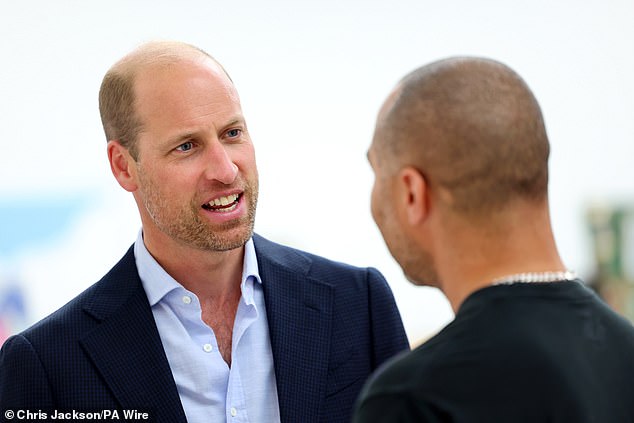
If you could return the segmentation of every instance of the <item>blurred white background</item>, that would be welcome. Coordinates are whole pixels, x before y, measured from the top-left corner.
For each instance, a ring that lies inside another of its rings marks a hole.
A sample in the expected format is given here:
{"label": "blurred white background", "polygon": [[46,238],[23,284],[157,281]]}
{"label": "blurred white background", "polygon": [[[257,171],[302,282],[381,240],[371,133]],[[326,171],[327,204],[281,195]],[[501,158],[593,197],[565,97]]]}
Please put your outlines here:
{"label": "blurred white background", "polygon": [[[28,323],[41,319],[100,278],[122,255],[135,238],[140,224],[132,197],[120,188],[110,174],[97,104],[98,88],[104,73],[117,60],[140,43],[154,39],[176,39],[195,44],[216,57],[230,73],[240,93],[257,154],[262,185],[256,230],[268,238],[338,260],[380,269],[388,279],[396,297],[411,341],[415,343],[433,334],[453,317],[448,304],[436,289],[410,287],[384,245],[369,213],[369,198],[373,177],[365,158],[379,106],[396,82],[409,71],[431,61],[454,55],[482,55],[505,62],[524,77],[542,105],[551,141],[551,210],[561,254],[568,266],[587,278],[593,274],[593,254],[584,211],[593,202],[630,203],[634,195],[634,53],[634,4],[633,0],[433,1],[320,0],[300,1],[166,1],[154,0],[3,1],[0,16],[0,232],[6,246],[0,253],[0,281],[20,281],[25,293]],[[19,243],[18,237],[38,227],[53,226],[50,234]]]}

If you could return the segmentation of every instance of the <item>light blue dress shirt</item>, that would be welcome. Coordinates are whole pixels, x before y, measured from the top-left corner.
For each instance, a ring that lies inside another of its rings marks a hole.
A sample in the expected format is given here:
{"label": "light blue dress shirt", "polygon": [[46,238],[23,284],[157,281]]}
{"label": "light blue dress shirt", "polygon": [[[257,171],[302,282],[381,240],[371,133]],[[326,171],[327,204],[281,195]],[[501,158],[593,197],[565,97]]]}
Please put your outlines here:
{"label": "light blue dress shirt", "polygon": [[246,242],[241,287],[242,293],[234,323],[232,343],[232,363],[230,368],[220,354],[213,330],[202,321],[199,299],[170,276],[147,251],[140,232],[134,247],[136,265],[151,308],[188,422],[193,423],[227,422],[232,423],[280,423],[278,399],[271,347],[261,279],[259,274],[253,239]]}

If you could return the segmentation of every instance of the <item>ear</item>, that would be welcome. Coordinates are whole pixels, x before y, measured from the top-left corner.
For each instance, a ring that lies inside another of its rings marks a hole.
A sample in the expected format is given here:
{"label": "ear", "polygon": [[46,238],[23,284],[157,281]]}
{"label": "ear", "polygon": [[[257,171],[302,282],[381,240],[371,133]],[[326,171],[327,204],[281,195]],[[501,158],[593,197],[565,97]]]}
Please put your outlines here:
{"label": "ear", "polygon": [[404,216],[408,223],[413,226],[417,225],[424,221],[429,216],[430,206],[429,185],[424,175],[416,168],[409,166],[400,170],[398,176],[400,199]]}
{"label": "ear", "polygon": [[108,142],[107,150],[108,158],[112,172],[119,185],[127,191],[132,192],[136,191],[138,188],[138,184],[136,178],[136,162],[132,157],[127,149],[120,144],[118,140],[113,140]]}

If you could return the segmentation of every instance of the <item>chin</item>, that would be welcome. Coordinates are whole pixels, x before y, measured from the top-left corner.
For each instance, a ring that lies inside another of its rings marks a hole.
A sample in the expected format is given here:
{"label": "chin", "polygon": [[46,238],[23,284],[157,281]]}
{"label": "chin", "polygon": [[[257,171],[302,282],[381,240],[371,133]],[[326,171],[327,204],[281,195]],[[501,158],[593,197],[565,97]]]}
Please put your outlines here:
{"label": "chin", "polygon": [[221,251],[227,251],[243,247],[246,243],[252,237],[253,231],[251,227],[247,228],[235,228],[238,230],[230,231],[224,235],[217,236],[211,243],[212,250]]}
{"label": "chin", "polygon": [[408,281],[414,285],[419,286],[424,286],[438,288],[440,289],[441,285],[438,281],[440,281],[435,271],[430,269],[426,271],[410,272],[403,268],[404,275]]}
{"label": "chin", "polygon": [[409,275],[405,272],[405,276],[408,281],[414,285],[419,286],[435,286],[435,284],[429,282],[423,279]]}

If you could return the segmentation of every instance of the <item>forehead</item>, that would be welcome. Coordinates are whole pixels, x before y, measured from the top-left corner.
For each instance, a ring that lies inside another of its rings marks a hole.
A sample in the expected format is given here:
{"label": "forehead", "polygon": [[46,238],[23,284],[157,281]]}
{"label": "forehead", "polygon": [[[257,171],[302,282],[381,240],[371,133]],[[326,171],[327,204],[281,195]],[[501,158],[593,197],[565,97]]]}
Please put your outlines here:
{"label": "forehead", "polygon": [[378,114],[375,125],[375,128],[371,143],[367,153],[367,157],[370,163],[374,165],[376,162],[378,154],[377,149],[382,149],[384,142],[382,139],[384,138],[384,129],[385,120],[389,113],[392,109],[400,92],[398,85],[389,95],[380,108]]}
{"label": "forehead", "polygon": [[227,114],[241,114],[239,98],[234,86],[222,68],[210,59],[195,59],[193,60],[182,60],[173,63],[148,65],[137,74],[134,84],[135,100],[135,108],[144,126],[151,125],[155,128],[163,127],[167,128],[176,124],[181,125],[208,122],[223,118]]}
{"label": "forehead", "polygon": [[211,100],[215,98],[219,100],[237,100],[237,95],[234,86],[220,66],[210,59],[184,59],[171,63],[160,63],[148,65],[139,71],[134,80],[134,90],[137,105],[143,106],[160,105],[166,105],[171,102]]}
{"label": "forehead", "polygon": [[388,117],[390,113],[393,109],[402,92],[402,84],[399,83],[390,93],[387,98],[384,102],[379,112],[377,119],[377,125],[381,123]]}
{"label": "forehead", "polygon": [[398,84],[390,93],[380,108],[377,118],[372,143],[370,150],[376,149],[377,148],[376,144],[380,144],[380,147],[383,147],[383,140],[386,121],[395,107],[397,100],[399,99],[402,92],[402,85]]}

